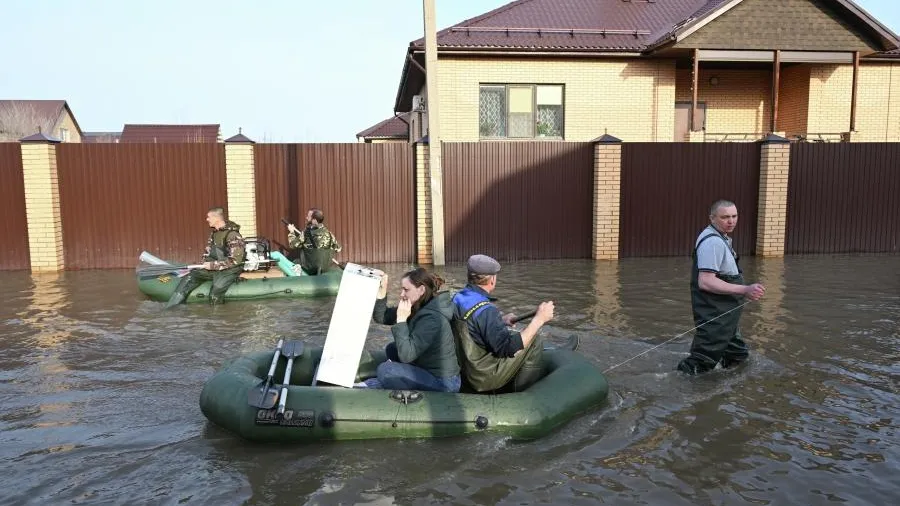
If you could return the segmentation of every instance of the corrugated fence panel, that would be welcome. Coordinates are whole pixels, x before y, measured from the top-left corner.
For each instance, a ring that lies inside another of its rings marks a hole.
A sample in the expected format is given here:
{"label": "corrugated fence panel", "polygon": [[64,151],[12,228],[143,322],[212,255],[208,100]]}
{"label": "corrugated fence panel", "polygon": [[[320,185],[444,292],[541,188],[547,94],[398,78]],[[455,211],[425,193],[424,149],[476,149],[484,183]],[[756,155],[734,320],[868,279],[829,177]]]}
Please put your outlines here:
{"label": "corrugated fence panel", "polygon": [[480,143],[443,143],[445,251],[447,261],[464,261],[473,253],[484,253],[502,260],[567,258],[589,258],[591,254],[593,167],[593,144],[562,142],[484,142]]}
{"label": "corrugated fence panel", "polygon": [[19,143],[0,143],[0,191],[2,195],[0,203],[0,239],[3,245],[0,251],[0,270],[17,270],[28,269],[30,265],[26,212],[24,192],[24,182],[21,155],[21,148]]}
{"label": "corrugated fence panel", "polygon": [[869,253],[900,252],[900,143],[838,143],[816,144],[798,143],[791,146],[786,239],[786,254],[865,252]]}
{"label": "corrugated fence panel", "polygon": [[222,144],[64,144],[57,145],[57,155],[66,265],[68,269],[109,268],[123,268],[137,265],[139,255],[144,249],[164,259],[192,263],[198,261],[204,249],[209,229],[205,219],[208,207],[227,205],[224,148]]}
{"label": "corrugated fence panel", "polygon": [[743,256],[755,252],[760,156],[760,145],[756,143],[623,143],[622,160],[620,239],[620,257],[691,255],[693,244],[701,230],[709,224],[708,207],[719,198],[736,202],[740,218],[733,236],[736,251]]}
{"label": "corrugated fence panel", "polygon": [[326,224],[343,246],[340,258],[354,262],[413,262],[415,257],[413,151],[408,143],[337,143],[333,144],[300,144],[256,145],[257,221],[260,232],[282,248],[286,245],[287,231],[280,221],[280,217],[287,217],[299,227],[303,224],[307,209],[317,207],[323,210]]}

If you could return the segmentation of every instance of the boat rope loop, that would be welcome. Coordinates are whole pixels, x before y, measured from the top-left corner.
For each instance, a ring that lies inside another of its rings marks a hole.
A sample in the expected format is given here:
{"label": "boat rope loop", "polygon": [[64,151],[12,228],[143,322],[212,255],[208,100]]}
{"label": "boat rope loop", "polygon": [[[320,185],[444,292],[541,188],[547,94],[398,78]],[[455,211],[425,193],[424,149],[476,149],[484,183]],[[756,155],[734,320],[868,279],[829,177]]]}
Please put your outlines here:
{"label": "boat rope loop", "polygon": [[641,356],[681,337],[711,322],[743,307],[753,301],[748,300],[742,304],[711,319],[659,344],[632,357],[622,362],[610,367],[603,371],[604,374]]}

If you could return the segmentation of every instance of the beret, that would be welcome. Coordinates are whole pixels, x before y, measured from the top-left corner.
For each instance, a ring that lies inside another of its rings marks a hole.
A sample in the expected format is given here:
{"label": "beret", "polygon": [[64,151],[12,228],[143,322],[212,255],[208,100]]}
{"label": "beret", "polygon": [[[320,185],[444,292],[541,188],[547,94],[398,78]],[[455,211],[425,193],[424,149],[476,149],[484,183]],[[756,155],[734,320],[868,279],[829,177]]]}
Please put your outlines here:
{"label": "beret", "polygon": [[500,272],[501,268],[500,264],[494,259],[486,255],[480,254],[470,256],[467,262],[467,272],[484,275],[494,275]]}

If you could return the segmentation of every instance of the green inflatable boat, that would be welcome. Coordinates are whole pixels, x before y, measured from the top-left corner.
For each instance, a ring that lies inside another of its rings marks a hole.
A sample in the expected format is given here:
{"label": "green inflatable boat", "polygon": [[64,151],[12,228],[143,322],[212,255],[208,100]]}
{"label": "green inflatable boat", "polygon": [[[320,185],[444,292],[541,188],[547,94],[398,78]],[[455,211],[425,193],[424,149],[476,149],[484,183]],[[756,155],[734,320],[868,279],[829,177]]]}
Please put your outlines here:
{"label": "green inflatable boat", "polygon": [[[293,362],[283,415],[277,416],[277,406],[265,409],[275,401],[260,404],[254,401],[261,396],[273,356],[273,352],[259,352],[233,359],[207,381],[200,396],[200,408],[208,420],[248,440],[260,442],[283,442],[395,438],[424,438],[453,436],[481,432],[531,439],[541,437],[580,413],[603,404],[608,396],[608,384],[602,373],[580,353],[563,349],[546,350],[543,354],[547,375],[523,392],[502,394],[477,394],[347,388],[335,386],[310,386],[322,353],[322,348],[308,348]],[[377,365],[386,359],[383,353],[363,352],[356,381],[374,377]],[[281,356],[274,377],[280,379],[284,377],[287,360]]]}
{"label": "green inflatable boat", "polygon": [[[310,297],[336,295],[339,289],[343,272],[338,268],[316,276],[269,277],[241,278],[229,287],[223,298],[227,301],[280,298]],[[177,268],[173,267],[172,271],[161,273],[159,266],[136,270],[138,289],[153,300],[165,302],[169,300],[180,280],[177,274]],[[205,282],[191,292],[185,302],[190,303],[207,301],[212,282]]]}

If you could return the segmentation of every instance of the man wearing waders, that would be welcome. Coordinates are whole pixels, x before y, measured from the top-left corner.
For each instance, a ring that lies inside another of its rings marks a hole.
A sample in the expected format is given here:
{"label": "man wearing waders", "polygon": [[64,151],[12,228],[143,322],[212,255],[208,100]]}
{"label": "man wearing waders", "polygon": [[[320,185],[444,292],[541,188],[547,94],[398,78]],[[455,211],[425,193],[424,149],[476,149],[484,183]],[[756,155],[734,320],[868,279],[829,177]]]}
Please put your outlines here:
{"label": "man wearing waders", "polygon": [[244,241],[239,231],[240,225],[226,219],[223,207],[213,207],[208,210],[206,220],[211,230],[205,251],[202,257],[203,269],[192,269],[189,274],[182,278],[166,305],[167,309],[178,305],[185,301],[191,292],[206,281],[212,281],[208,299],[210,304],[217,304],[222,302],[222,298],[227,290],[238,278],[243,269],[246,254]]}
{"label": "man wearing waders", "polygon": [[733,249],[730,235],[736,227],[738,215],[735,203],[720,199],[710,207],[710,224],[698,235],[693,253],[693,265],[691,279],[691,296],[694,321],[698,327],[690,350],[690,355],[678,364],[677,369],[690,375],[694,375],[710,371],[720,362],[724,368],[736,366],[748,358],[748,348],[742,338],[739,327],[743,297],[753,301],[760,299],[765,292],[765,287],[757,283],[746,285],[738,265],[738,256]]}

